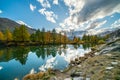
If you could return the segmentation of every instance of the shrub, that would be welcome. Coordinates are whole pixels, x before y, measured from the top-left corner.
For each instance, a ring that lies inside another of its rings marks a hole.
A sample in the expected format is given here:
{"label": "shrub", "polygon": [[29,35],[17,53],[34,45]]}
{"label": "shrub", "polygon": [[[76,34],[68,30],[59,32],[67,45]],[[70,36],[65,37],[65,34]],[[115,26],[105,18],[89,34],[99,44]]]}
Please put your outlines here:
{"label": "shrub", "polygon": [[99,39],[98,44],[104,44],[106,42],[104,40],[100,40]]}

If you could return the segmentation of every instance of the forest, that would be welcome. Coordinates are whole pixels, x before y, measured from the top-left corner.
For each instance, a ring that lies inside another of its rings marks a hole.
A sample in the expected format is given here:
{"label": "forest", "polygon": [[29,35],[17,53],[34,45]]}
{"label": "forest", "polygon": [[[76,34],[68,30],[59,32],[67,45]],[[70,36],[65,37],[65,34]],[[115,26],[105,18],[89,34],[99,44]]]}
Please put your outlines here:
{"label": "forest", "polygon": [[59,33],[58,34],[54,28],[52,31],[45,31],[45,28],[36,30],[35,32],[30,34],[26,28],[26,26],[24,25],[19,26],[21,27],[16,27],[13,31],[12,33],[9,29],[6,29],[4,32],[0,31],[0,44],[9,46],[14,45],[39,45],[44,44],[42,45],[47,44],[79,44],[88,43],[101,44],[106,43],[104,42],[108,39],[106,38],[109,38],[109,35],[104,36],[100,37],[102,36],[92,35],[88,35],[84,34],[82,38],[81,38],[74,36],[74,38],[72,40],[68,38],[66,34],[64,33],[63,35],[61,32]]}

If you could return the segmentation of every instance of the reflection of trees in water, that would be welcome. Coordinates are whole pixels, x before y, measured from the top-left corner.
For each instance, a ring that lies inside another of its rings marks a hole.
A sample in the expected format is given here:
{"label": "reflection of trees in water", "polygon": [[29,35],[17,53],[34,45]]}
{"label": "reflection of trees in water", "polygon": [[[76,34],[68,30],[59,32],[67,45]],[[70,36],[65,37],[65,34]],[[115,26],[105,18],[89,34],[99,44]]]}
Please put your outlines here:
{"label": "reflection of trees in water", "polygon": [[2,61],[6,61],[4,62],[11,60],[13,56],[12,53],[12,49],[10,48],[4,48],[6,49],[1,49],[0,52],[0,62]]}
{"label": "reflection of trees in water", "polygon": [[41,59],[45,59],[46,55],[48,58],[49,55],[53,55],[51,56],[55,57],[57,52],[57,47],[55,46],[45,45],[47,46],[41,45],[43,46],[33,47],[30,48],[32,52],[35,52],[38,58],[41,57],[43,58]]}
{"label": "reflection of trees in water", "polygon": [[91,43],[93,44],[87,43],[82,45],[83,46],[83,50],[84,48],[85,50],[91,48],[89,47],[93,47],[98,44],[93,43],[95,44]]}
{"label": "reflection of trees in water", "polygon": [[74,45],[73,45],[75,49],[79,49],[77,48],[80,47],[80,45],[78,44]]}
{"label": "reflection of trees in water", "polygon": [[10,48],[1,49],[0,52],[0,61],[3,62],[10,61],[8,60],[14,59],[19,61],[22,65],[26,63],[27,58],[29,50],[28,46],[26,49],[26,47],[22,47],[12,48],[8,47]]}
{"label": "reflection of trees in water", "polygon": [[25,47],[21,46],[23,47],[14,47],[4,48],[0,49],[0,62],[4,62],[14,59],[18,61],[23,65],[25,64],[27,60],[28,54],[30,51],[34,53],[36,53],[36,54],[38,58],[41,57],[43,59],[45,59],[46,55],[48,57],[50,55],[52,55],[54,58],[58,52],[59,55],[61,55],[62,52],[66,54],[66,50],[67,46],[65,45],[61,46],[63,47],[56,45],[45,45],[43,46],[39,46]]}
{"label": "reflection of trees in water", "polygon": [[18,47],[20,48],[15,48],[14,47],[13,52],[15,59],[16,60],[17,60],[23,65],[26,63],[29,51],[30,51],[29,47]]}

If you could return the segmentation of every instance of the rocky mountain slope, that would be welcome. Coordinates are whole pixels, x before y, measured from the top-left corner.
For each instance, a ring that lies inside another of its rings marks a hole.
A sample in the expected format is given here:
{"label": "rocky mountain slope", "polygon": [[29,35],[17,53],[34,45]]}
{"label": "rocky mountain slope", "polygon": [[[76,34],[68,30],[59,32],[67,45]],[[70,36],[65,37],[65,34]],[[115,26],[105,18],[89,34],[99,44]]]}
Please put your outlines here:
{"label": "rocky mountain slope", "polygon": [[[9,29],[12,31],[16,28],[14,27],[19,27],[21,25],[16,22],[7,18],[0,18],[0,31],[3,31],[8,28]],[[31,33],[32,33],[36,30],[31,28],[30,28],[26,26],[27,30]]]}

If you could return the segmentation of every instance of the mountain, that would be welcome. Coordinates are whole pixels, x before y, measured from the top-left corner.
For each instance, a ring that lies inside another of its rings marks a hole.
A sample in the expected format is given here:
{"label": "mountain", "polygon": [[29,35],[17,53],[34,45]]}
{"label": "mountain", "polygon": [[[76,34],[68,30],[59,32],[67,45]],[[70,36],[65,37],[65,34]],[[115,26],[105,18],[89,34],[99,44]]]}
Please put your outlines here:
{"label": "mountain", "polygon": [[120,29],[116,30],[113,32],[108,35],[110,35],[110,39],[108,40],[112,41],[110,40],[115,40],[120,39]]}
{"label": "mountain", "polygon": [[[16,22],[7,18],[0,18],[0,31],[3,31],[7,29],[7,28],[11,30],[9,31],[12,31],[16,28],[14,27],[20,27],[22,25],[20,24],[19,24]],[[27,26],[26,27],[29,32],[29,33],[33,33],[37,30],[31,28]]]}
{"label": "mountain", "polygon": [[[113,31],[114,33],[113,34],[118,30],[120,30],[119,28],[115,28],[117,29],[107,29],[93,30],[94,29],[90,30],[86,30],[82,31],[84,30],[80,31],[72,31],[66,32],[66,35],[71,39],[73,39],[74,36],[79,37],[81,38],[84,34],[89,35],[93,35],[104,36],[108,34],[112,34]],[[64,33],[65,33],[65,32],[64,31]]]}
{"label": "mountain", "polygon": [[74,31],[70,30],[72,31],[62,31],[62,33],[67,35],[70,40],[71,38],[71,41],[74,37],[74,36],[82,38],[81,37],[87,32],[85,31]]}

